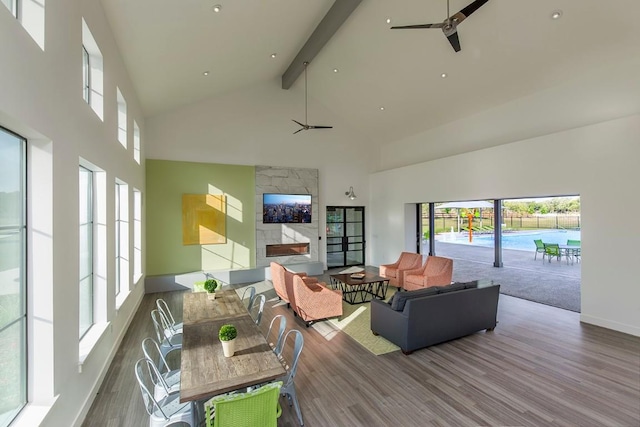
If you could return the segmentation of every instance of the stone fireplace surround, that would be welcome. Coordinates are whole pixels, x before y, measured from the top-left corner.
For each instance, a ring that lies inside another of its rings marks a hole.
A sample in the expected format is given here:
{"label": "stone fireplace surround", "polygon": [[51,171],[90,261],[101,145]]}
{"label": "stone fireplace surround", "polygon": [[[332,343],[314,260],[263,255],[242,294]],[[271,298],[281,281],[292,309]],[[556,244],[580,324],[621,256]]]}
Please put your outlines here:
{"label": "stone fireplace surround", "polygon": [[[255,202],[256,210],[256,267],[267,266],[273,261],[283,264],[301,264],[319,261],[319,217],[320,213],[318,201],[318,169],[313,169],[264,166],[255,166],[256,197]],[[310,224],[263,224],[263,197],[263,193],[304,194],[312,194],[312,219]],[[309,244],[308,253],[291,255],[267,256],[266,245],[288,245]]]}

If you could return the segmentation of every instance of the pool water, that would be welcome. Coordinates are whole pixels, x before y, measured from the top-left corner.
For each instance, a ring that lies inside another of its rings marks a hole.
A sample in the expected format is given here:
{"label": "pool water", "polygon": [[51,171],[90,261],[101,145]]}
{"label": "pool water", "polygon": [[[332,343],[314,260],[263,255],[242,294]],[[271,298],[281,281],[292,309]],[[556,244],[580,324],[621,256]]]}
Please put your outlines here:
{"label": "pool water", "polygon": [[[534,240],[540,239],[545,243],[567,244],[567,240],[581,240],[580,230],[530,230],[532,231],[512,232],[502,233],[502,245],[503,249],[529,250],[535,250],[535,245]],[[493,234],[485,234],[483,235],[473,235],[472,243],[469,243],[468,236],[456,236],[455,241],[447,238],[441,240],[452,243],[467,244],[488,247],[494,247],[494,238]]]}

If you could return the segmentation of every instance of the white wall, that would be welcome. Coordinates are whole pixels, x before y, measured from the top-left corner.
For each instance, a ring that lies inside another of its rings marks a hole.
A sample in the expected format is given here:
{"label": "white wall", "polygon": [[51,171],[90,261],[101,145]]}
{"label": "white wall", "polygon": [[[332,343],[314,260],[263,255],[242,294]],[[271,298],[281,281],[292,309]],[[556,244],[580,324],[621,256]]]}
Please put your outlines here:
{"label": "white wall", "polygon": [[[578,75],[563,83],[485,110],[471,116],[433,128],[400,141],[393,141],[383,146],[380,151],[380,170],[395,168],[540,136],[640,113],[640,56],[630,55],[623,61],[602,61],[593,64]],[[464,97],[458,100],[464,104]]]}
{"label": "white wall", "polygon": [[581,321],[640,336],[640,290],[637,270],[640,260],[636,214],[640,211],[640,193],[637,186],[637,172],[640,155],[640,114],[623,118],[454,156],[372,174],[370,192],[370,233],[369,260],[375,265],[396,261],[399,252],[405,249],[405,203],[510,198],[526,195],[534,196],[578,194],[581,198],[582,240],[582,261]]}
{"label": "white wall", "polygon": [[[144,123],[137,100],[98,0],[46,2],[45,50],[41,49],[4,7],[0,6],[0,125],[26,137],[31,145],[30,206],[35,210],[30,215],[29,240],[32,244],[29,273],[29,348],[38,353],[30,361],[30,405],[25,414],[45,413],[43,426],[78,426],[92,401],[114,353],[142,296],[143,285],[138,285],[117,313],[115,309],[114,284],[115,273],[114,250],[114,186],[116,177],[145,193],[144,168],[133,161],[133,144],[130,138],[127,150],[117,141],[116,84],[127,99],[130,130],[134,119],[141,128],[143,144],[145,140]],[[79,371],[78,312],[78,240],[78,168],[80,156],[104,170],[107,176],[107,282],[109,299],[106,310],[110,325]],[[105,122],[100,120],[82,98],[81,22],[84,17],[101,49],[105,66]],[[38,425],[37,421],[22,418],[15,425]],[[38,342],[32,340],[40,334]]]}
{"label": "white wall", "polygon": [[[323,237],[319,244],[319,260],[326,263],[325,231],[326,227],[326,206],[368,206],[368,171],[376,166],[371,160],[378,157],[357,134],[350,129],[348,124],[309,98],[309,124],[332,125],[333,129],[304,131],[293,134],[299,128],[292,120],[304,121],[304,93],[293,89],[281,90],[279,78],[221,96],[184,107],[172,112],[150,118],[146,120],[148,140],[153,142],[147,148],[147,158],[169,160],[318,169],[319,179],[319,230]],[[352,185],[358,198],[352,201],[344,195]]]}

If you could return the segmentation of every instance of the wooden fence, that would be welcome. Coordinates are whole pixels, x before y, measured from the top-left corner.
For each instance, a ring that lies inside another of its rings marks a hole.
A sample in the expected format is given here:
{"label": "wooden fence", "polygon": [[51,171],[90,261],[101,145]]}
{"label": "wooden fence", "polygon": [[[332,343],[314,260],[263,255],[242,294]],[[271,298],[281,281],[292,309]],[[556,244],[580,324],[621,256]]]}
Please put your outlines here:
{"label": "wooden fence", "polygon": [[[503,230],[558,229],[581,229],[580,215],[571,215],[559,214],[557,215],[533,216],[509,216],[503,217]],[[448,232],[453,228],[454,232],[458,230],[458,221],[456,215],[448,214],[436,214],[435,221],[435,233]],[[493,216],[483,215],[483,218],[473,218],[473,224],[474,228],[490,229],[495,228],[495,225]],[[468,221],[466,217],[460,216],[460,228],[466,230],[468,226]],[[422,220],[423,228],[423,232],[428,232],[428,215],[423,215]]]}

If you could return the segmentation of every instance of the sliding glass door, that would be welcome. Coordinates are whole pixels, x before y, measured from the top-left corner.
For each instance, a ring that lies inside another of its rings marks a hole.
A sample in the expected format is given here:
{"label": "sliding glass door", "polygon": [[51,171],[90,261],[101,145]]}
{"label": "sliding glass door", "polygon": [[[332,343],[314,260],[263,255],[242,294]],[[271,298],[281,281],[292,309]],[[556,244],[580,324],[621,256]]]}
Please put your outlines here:
{"label": "sliding glass door", "polygon": [[365,251],[365,222],[364,207],[350,207],[328,206],[326,216],[326,238],[327,268],[333,268],[347,266],[364,265],[365,261],[364,255]]}

